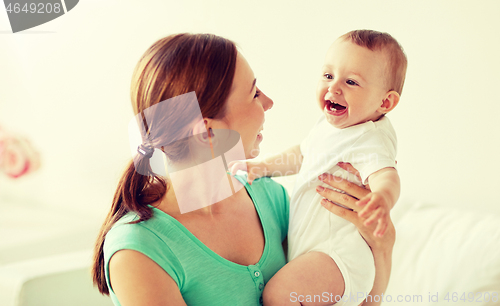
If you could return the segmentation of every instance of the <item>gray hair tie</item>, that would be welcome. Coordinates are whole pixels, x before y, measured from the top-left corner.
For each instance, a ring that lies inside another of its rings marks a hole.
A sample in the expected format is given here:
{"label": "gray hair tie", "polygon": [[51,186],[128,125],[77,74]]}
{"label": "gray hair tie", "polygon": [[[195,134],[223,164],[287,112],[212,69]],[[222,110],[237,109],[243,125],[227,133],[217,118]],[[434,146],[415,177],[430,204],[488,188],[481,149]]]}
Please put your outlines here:
{"label": "gray hair tie", "polygon": [[147,158],[151,158],[153,155],[154,151],[154,147],[150,145],[148,145],[142,144],[138,146],[137,151],[142,155]]}

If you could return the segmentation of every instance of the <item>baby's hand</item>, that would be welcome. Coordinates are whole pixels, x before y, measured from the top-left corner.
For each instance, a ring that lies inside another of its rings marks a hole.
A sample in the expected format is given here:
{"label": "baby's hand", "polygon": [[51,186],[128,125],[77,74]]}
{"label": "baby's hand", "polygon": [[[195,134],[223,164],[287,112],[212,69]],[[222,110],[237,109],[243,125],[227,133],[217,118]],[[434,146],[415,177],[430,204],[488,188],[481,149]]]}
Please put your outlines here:
{"label": "baby's hand", "polygon": [[229,172],[234,176],[238,170],[247,171],[248,174],[247,178],[247,182],[251,185],[254,180],[261,177],[269,175],[267,168],[265,164],[260,162],[242,161],[233,161],[228,164]]}
{"label": "baby's hand", "polygon": [[378,224],[374,232],[374,236],[378,237],[382,237],[384,234],[390,221],[390,207],[388,198],[377,192],[373,192],[368,194],[364,197],[355,203],[359,206],[365,206],[362,210],[358,212],[359,217],[363,218],[367,218],[364,223],[365,226],[368,226],[376,220],[378,219]]}

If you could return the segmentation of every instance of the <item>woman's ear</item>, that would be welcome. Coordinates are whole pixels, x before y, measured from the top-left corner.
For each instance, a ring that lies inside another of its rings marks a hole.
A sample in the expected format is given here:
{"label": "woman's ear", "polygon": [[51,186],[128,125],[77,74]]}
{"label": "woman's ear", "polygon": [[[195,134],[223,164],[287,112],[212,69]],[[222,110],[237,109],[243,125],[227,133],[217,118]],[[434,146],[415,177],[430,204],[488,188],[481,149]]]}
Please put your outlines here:
{"label": "woman's ear", "polygon": [[400,98],[400,94],[395,91],[389,91],[385,96],[381,105],[378,109],[379,112],[384,113],[384,114],[389,112],[394,109],[399,102]]}
{"label": "woman's ear", "polygon": [[208,130],[207,124],[207,120],[205,119],[201,120],[200,120],[194,124],[193,129],[193,135],[195,138],[197,140],[201,142],[207,142],[208,140],[207,128]]}

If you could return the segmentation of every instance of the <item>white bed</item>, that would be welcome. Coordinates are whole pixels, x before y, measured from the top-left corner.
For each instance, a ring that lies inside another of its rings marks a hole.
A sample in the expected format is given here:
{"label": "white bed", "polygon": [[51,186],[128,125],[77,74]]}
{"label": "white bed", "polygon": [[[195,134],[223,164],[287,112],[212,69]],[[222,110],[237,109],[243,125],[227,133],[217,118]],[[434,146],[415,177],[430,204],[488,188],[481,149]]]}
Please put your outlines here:
{"label": "white bed", "polygon": [[387,304],[422,305],[500,305],[500,215],[476,210],[455,208],[447,206],[414,202],[400,202],[394,213],[394,220],[397,232],[397,237],[393,255],[393,266],[390,283],[384,301],[395,301]]}

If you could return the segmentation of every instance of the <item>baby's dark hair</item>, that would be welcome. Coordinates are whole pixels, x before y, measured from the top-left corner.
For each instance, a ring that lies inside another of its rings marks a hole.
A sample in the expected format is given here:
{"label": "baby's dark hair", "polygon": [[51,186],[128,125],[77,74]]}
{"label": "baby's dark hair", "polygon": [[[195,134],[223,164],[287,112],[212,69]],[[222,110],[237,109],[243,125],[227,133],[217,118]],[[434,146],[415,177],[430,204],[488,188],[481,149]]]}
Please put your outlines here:
{"label": "baby's dark hair", "polygon": [[341,36],[340,39],[349,41],[373,51],[380,50],[386,53],[388,57],[388,67],[387,71],[388,75],[386,79],[388,83],[389,89],[397,92],[401,95],[405,79],[407,64],[407,58],[401,45],[390,34],[371,30],[354,30]]}

